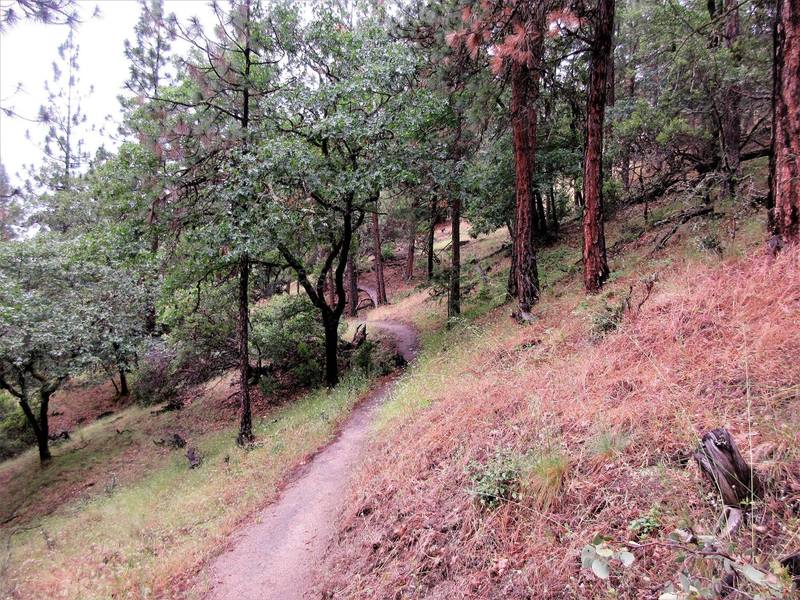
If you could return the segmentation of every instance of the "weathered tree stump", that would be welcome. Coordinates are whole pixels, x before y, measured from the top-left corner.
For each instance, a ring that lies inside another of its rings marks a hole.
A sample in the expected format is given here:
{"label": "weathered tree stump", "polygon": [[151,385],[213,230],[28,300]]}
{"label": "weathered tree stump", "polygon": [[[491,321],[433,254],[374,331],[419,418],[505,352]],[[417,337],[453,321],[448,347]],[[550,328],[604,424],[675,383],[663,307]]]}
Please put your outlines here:
{"label": "weathered tree stump", "polygon": [[729,432],[724,427],[707,432],[702,438],[700,446],[693,455],[702,471],[711,481],[719,491],[726,506],[740,508],[758,494],[759,486],[757,479],[752,469],[743,458]]}
{"label": "weathered tree stump", "polygon": [[202,457],[198,451],[194,447],[190,447],[187,451],[186,455],[189,462],[189,468],[192,469],[199,467],[202,461]]}

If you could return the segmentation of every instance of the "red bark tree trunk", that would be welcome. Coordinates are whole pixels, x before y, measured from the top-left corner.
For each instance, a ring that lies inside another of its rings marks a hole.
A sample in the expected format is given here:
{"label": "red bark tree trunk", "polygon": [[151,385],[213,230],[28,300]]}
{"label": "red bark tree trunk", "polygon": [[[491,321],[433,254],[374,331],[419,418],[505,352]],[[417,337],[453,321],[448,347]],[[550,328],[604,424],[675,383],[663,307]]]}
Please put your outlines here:
{"label": "red bark tree trunk", "polygon": [[614,0],[598,0],[595,24],[595,35],[591,50],[590,75],[587,104],[586,146],[584,156],[584,189],[583,244],[584,282],[587,292],[597,292],[609,275],[605,245],[602,186],[603,176],[602,162],[603,124],[607,94],[607,72],[611,47],[614,16]]}
{"label": "red bark tree trunk", "polygon": [[788,243],[800,243],[800,4],[795,0],[777,0],[777,10],[773,33],[773,91],[772,152],[770,162],[770,203],[773,207],[772,220],[773,232]]}
{"label": "red bark tree trunk", "polygon": [[540,67],[542,57],[545,20],[543,10],[537,4],[526,24],[526,43],[530,61],[526,63],[516,61],[512,64],[511,79],[512,93],[511,112],[516,182],[515,213],[511,271],[509,282],[509,293],[516,301],[515,318],[529,321],[531,309],[539,299],[539,286],[534,241],[534,234],[537,224],[537,209],[533,189],[533,175],[535,164],[537,114],[535,104],[539,94]]}

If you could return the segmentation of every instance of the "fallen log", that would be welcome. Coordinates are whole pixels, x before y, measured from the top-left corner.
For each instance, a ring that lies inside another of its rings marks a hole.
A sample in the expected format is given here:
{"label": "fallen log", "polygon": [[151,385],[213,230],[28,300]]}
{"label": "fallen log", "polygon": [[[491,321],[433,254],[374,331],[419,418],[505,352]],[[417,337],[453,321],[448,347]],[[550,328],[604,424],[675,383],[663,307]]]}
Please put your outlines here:
{"label": "fallen log", "polygon": [[759,493],[759,484],[751,466],[746,463],[729,432],[723,428],[719,428],[706,433],[702,438],[700,446],[693,455],[703,473],[719,491],[726,506],[738,509],[748,505]]}

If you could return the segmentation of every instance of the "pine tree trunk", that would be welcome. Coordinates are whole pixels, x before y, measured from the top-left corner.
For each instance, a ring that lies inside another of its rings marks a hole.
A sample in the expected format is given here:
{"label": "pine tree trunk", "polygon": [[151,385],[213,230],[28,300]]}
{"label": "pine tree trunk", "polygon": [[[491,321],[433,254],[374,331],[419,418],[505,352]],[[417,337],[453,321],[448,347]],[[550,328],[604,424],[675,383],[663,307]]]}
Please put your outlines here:
{"label": "pine tree trunk", "polygon": [[548,195],[549,201],[550,215],[551,229],[557,234],[560,226],[558,218],[558,209],[555,194],[553,182],[551,181],[549,186]]}
{"label": "pine tree trunk", "polygon": [[378,298],[378,304],[382,305],[387,303],[383,265],[378,208],[378,204],[376,200],[375,210],[372,215],[372,220],[374,243],[374,254],[377,292]]}
{"label": "pine tree trunk", "polygon": [[770,160],[770,204],[773,208],[771,221],[773,232],[788,243],[800,243],[800,4],[795,0],[777,0],[777,12],[773,32],[773,91],[772,152]]}
{"label": "pine tree trunk", "polygon": [[583,247],[584,281],[587,292],[597,292],[609,275],[605,243],[602,187],[603,181],[602,155],[603,141],[603,123],[605,110],[607,87],[607,71],[611,49],[614,14],[614,0],[598,0],[594,39],[591,52],[590,76],[587,105],[586,147],[584,155],[584,182]]}
{"label": "pine tree trunk", "polygon": [[430,210],[430,217],[427,241],[427,277],[428,281],[432,280],[434,273],[434,252],[435,230],[437,219],[436,200],[435,197],[431,199]]}
{"label": "pine tree trunk", "polygon": [[448,310],[448,318],[452,318],[460,315],[460,227],[461,201],[457,194],[453,196],[451,203],[451,216],[452,220],[451,243],[451,248],[452,256],[449,283]]}
{"label": "pine tree trunk", "polygon": [[[723,157],[725,174],[725,185],[723,191],[725,197],[731,198],[735,195],[740,161],[741,129],[740,102],[740,94],[739,87],[734,84],[726,92],[723,101],[723,107],[721,119],[721,130]],[[737,0],[723,0],[726,13],[724,35],[724,45],[729,50],[733,50],[736,39],[739,35],[739,13]]]}
{"label": "pine tree trunk", "polygon": [[252,420],[249,387],[249,349],[248,345],[249,333],[249,281],[250,265],[248,255],[244,255],[239,259],[238,271],[238,307],[237,330],[238,362],[240,393],[240,424],[237,445],[244,446],[250,444],[254,439],[252,431]]}
{"label": "pine tree trunk", "polygon": [[347,261],[347,270],[349,289],[349,313],[352,318],[357,316],[359,296],[358,292],[357,273],[352,248]]}
{"label": "pine tree trunk", "polygon": [[542,236],[546,236],[548,230],[547,225],[547,219],[546,214],[541,193],[538,189],[535,189],[534,196],[536,201],[537,217],[537,222],[538,226],[537,230]]}
{"label": "pine tree trunk", "polygon": [[409,222],[408,242],[407,245],[406,260],[405,277],[406,281],[410,281],[413,277],[416,239],[416,228],[417,226],[416,211],[414,206],[412,206]]}
{"label": "pine tree trunk", "polygon": [[511,113],[515,167],[515,205],[514,236],[512,250],[512,265],[509,284],[509,294],[516,299],[515,317],[524,320],[530,319],[530,311],[539,298],[539,286],[534,243],[534,234],[537,224],[537,209],[533,191],[533,175],[535,164],[537,115],[535,104],[539,94],[540,65],[543,51],[544,23],[543,9],[537,5],[534,9],[536,13],[526,24],[527,41],[533,67],[516,61],[512,65],[511,84],[512,90]]}

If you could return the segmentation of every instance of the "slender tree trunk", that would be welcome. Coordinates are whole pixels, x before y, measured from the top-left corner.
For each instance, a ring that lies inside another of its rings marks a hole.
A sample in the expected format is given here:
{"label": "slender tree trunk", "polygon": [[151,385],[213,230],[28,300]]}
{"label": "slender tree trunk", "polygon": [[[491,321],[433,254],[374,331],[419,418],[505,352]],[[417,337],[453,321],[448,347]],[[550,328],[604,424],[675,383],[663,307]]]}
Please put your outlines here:
{"label": "slender tree trunk", "polygon": [[[721,132],[723,156],[725,175],[725,185],[723,191],[724,196],[731,198],[735,195],[740,161],[741,129],[740,102],[740,93],[739,86],[735,84],[727,88],[723,102]],[[738,52],[735,51],[734,44],[739,35],[739,13],[737,0],[724,0],[724,5],[726,12],[725,26],[723,35],[725,47],[733,52],[738,61]]]}
{"label": "slender tree trunk", "polygon": [[325,336],[325,350],[326,354],[325,367],[325,382],[327,386],[332,387],[336,386],[339,382],[338,367],[338,319],[331,314],[323,317],[323,321]]}
{"label": "slender tree trunk", "polygon": [[23,411],[36,439],[40,461],[40,463],[44,463],[51,459],[51,455],[49,449],[49,429],[48,416],[49,396],[43,396],[40,408],[40,417],[38,422],[29,404],[27,391],[23,387],[21,396],[18,400],[20,406]]}
{"label": "slender tree trunk", "polygon": [[49,402],[50,398],[55,391],[56,388],[46,383],[40,391],[39,425],[40,433],[37,437],[37,444],[39,453],[40,461],[45,462],[51,458],[51,454],[49,450]]}
{"label": "slender tree trunk", "polygon": [[512,89],[511,112],[516,178],[515,183],[516,194],[515,203],[514,236],[512,248],[512,263],[509,285],[509,294],[517,301],[515,316],[522,320],[530,320],[530,311],[539,298],[539,286],[534,243],[534,235],[537,219],[532,177],[535,164],[536,123],[537,117],[535,105],[538,96],[544,21],[543,14],[527,23],[526,32],[533,68],[515,61],[512,65],[511,85]]}
{"label": "slender tree trunk", "polygon": [[357,278],[358,276],[353,255],[352,248],[347,260],[347,270],[349,289],[349,313],[352,318],[357,316],[359,296]]}
{"label": "slender tree trunk", "polygon": [[548,193],[550,213],[550,217],[551,227],[554,232],[558,233],[560,225],[558,218],[558,209],[555,194],[553,182],[551,181],[549,185]]}
{"label": "slender tree trunk", "polygon": [[590,74],[587,107],[586,147],[584,157],[584,202],[583,229],[584,239],[583,246],[584,280],[585,287],[588,292],[597,292],[609,275],[605,243],[602,187],[603,179],[602,159],[603,127],[607,87],[607,70],[612,43],[612,36],[614,17],[614,0],[598,0],[594,39],[591,53]]}
{"label": "slender tree trunk", "polygon": [[800,4],[795,0],[777,0],[776,19],[773,30],[773,85],[772,102],[773,110],[772,133],[772,152],[770,160],[770,204],[772,208],[772,231],[788,243],[800,243]]}
{"label": "slender tree trunk", "polygon": [[336,293],[333,270],[330,270],[328,276],[329,301],[329,306],[334,306],[336,303]]}
{"label": "slender tree trunk", "polygon": [[126,374],[126,370],[123,365],[118,367],[120,380],[120,384],[119,395],[122,397],[126,397],[130,395],[130,393]]}
{"label": "slender tree trunk", "polygon": [[537,188],[534,192],[534,196],[536,201],[537,218],[538,228],[537,232],[545,236],[548,230],[547,225],[547,219],[542,197],[541,193]]}
{"label": "slender tree trunk", "polygon": [[376,200],[375,209],[372,215],[372,220],[374,244],[374,253],[377,291],[378,301],[379,305],[386,304],[387,300],[383,267],[382,250],[378,210],[378,203]]}
{"label": "slender tree trunk", "polygon": [[409,223],[408,240],[406,258],[405,278],[408,282],[413,278],[416,238],[417,219],[416,218],[416,207],[412,205]]}
{"label": "slender tree trunk", "polygon": [[437,220],[436,199],[434,196],[431,200],[430,209],[430,217],[427,241],[427,277],[428,281],[432,280],[434,273],[434,252],[435,230]]}
{"label": "slender tree trunk", "polygon": [[252,429],[252,420],[249,387],[249,349],[248,345],[249,335],[249,300],[248,296],[250,267],[248,255],[243,255],[239,260],[238,271],[238,307],[237,330],[237,340],[239,360],[238,368],[239,372],[240,395],[240,424],[237,444],[244,447],[254,440]]}
{"label": "slender tree trunk", "polygon": [[451,201],[451,215],[452,219],[451,244],[452,257],[449,282],[448,311],[448,318],[452,318],[460,315],[460,269],[461,265],[460,258],[460,227],[461,201],[459,195],[455,194]]}

